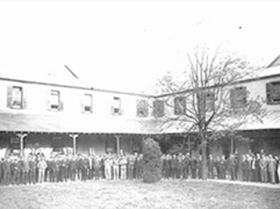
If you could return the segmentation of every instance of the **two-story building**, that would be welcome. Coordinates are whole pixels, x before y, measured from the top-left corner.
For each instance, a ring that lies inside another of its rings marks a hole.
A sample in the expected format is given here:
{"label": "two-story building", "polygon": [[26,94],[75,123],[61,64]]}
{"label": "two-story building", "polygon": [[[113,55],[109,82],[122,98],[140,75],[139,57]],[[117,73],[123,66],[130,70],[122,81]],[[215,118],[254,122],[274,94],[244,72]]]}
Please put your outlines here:
{"label": "two-story building", "polygon": [[[170,139],[159,141],[165,151],[171,147],[170,143],[180,143],[185,142],[189,149],[197,149],[197,144],[191,134],[187,134],[185,128],[177,123],[163,128],[156,125],[159,121],[164,120],[166,114],[172,114],[177,115],[187,107],[188,102],[178,95],[174,100],[173,107],[166,106],[164,102],[164,95],[148,95],[97,89],[88,84],[84,83],[66,66],[59,70],[63,74],[49,73],[44,74],[40,71],[39,76],[26,72],[20,75],[11,71],[0,72],[0,158],[10,153],[27,154],[33,150],[40,150],[48,156],[53,152],[61,151],[71,153],[98,154],[123,151],[129,153],[136,151],[141,152],[142,139],[149,136],[159,139]],[[263,72],[254,78],[241,81],[235,84],[232,89],[239,92],[235,98],[235,104],[242,105],[252,97],[258,96],[266,100],[264,105],[268,114],[262,119],[262,123],[249,121],[240,127],[239,131],[242,135],[251,139],[249,143],[235,141],[235,150],[245,153],[251,148],[255,153],[261,149],[274,154],[280,152],[280,143],[278,139],[280,132],[280,57],[277,57]],[[215,142],[210,145],[210,151],[216,155],[228,154],[230,144],[226,142],[221,143]],[[169,140],[169,148],[164,143]],[[246,94],[246,90],[250,92],[250,95]]]}
{"label": "two-story building", "polygon": [[34,150],[41,149],[47,156],[54,151],[61,151],[73,153],[82,153],[86,154],[93,153],[101,154],[107,152],[119,152],[120,149],[126,152],[141,151],[141,138],[151,133],[147,127],[147,123],[152,115],[152,96],[130,93],[97,89],[93,88],[82,83],[65,68],[63,68],[64,73],[60,74],[47,74],[34,78],[34,75],[19,75],[8,72],[1,75],[0,82],[0,94],[2,99],[0,101],[0,146],[2,150],[0,158],[11,152],[26,154]]}

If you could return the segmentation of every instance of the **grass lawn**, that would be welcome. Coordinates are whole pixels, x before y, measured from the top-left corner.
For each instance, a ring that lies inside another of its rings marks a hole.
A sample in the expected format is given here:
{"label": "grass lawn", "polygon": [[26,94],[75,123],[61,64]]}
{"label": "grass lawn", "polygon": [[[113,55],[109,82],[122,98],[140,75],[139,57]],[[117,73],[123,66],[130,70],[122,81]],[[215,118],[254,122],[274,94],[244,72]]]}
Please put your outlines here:
{"label": "grass lawn", "polygon": [[204,182],[200,181],[187,181],[183,180],[169,181],[165,180],[155,184],[145,184],[139,181],[96,181],[80,182],[58,183],[47,183],[34,185],[6,186],[0,186],[0,208],[15,209],[19,208],[30,209],[48,209],[52,208],[63,209],[74,208],[72,209],[87,208],[117,208],[122,209],[135,208],[162,209],[166,208],[175,209],[211,208],[216,209],[250,209],[280,209],[280,188],[270,188],[221,183],[208,181]]}

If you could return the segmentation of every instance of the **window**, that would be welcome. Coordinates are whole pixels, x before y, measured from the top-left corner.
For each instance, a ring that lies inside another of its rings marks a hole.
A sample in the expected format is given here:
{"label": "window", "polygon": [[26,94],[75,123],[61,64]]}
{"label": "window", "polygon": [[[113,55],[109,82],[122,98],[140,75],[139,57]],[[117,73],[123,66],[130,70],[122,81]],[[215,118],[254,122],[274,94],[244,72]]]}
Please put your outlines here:
{"label": "window", "polygon": [[50,90],[52,91],[47,91],[47,108],[52,111],[62,111],[63,109],[63,103],[61,99],[61,95],[60,91],[56,90]]}
{"label": "window", "polygon": [[174,114],[177,115],[184,115],[186,111],[186,98],[184,97],[176,97],[174,100]]}
{"label": "window", "polygon": [[[206,95],[202,98],[199,98],[199,94],[197,98],[199,100],[197,101],[201,103],[201,109],[207,111],[205,112],[210,111],[214,111],[215,105],[215,94],[212,92],[202,92],[204,93],[200,93]],[[204,102],[205,100],[205,103]],[[204,106],[205,105],[205,108]]]}
{"label": "window", "polygon": [[244,108],[246,106],[247,102],[247,92],[246,87],[237,87],[235,88],[230,90],[230,96],[231,108],[236,109],[240,108]]}
{"label": "window", "polygon": [[20,138],[16,136],[14,136],[10,138],[10,141],[9,148],[13,150],[20,150]]}
{"label": "window", "polygon": [[51,109],[57,109],[58,111],[60,104],[60,96],[59,91],[56,91],[52,90],[51,93]]}
{"label": "window", "polygon": [[114,97],[113,99],[113,103],[111,109],[112,113],[111,111],[112,115],[120,115],[122,114],[121,105],[121,101],[119,97]]}
{"label": "window", "polygon": [[138,100],[137,103],[137,116],[140,117],[148,117],[149,111],[149,106],[148,101],[144,100]]}
{"label": "window", "polygon": [[106,153],[116,153],[116,140],[112,138],[107,138],[106,143]]}
{"label": "window", "polygon": [[82,107],[82,111],[85,112],[92,112],[92,95],[90,94],[84,94],[83,96]]}
{"label": "window", "polygon": [[62,152],[63,150],[64,145],[63,140],[63,138],[61,137],[53,137],[52,140],[52,144],[53,152]]}
{"label": "window", "polygon": [[153,113],[154,117],[163,117],[164,115],[164,101],[160,100],[157,100],[153,101]]}
{"label": "window", "polygon": [[25,92],[23,92],[23,88],[18,86],[10,86],[8,87],[7,98],[7,107],[15,109],[26,109],[26,103]]}
{"label": "window", "polygon": [[267,104],[271,105],[272,104],[280,104],[280,82],[274,82],[272,83],[267,83],[266,86],[267,100]]}

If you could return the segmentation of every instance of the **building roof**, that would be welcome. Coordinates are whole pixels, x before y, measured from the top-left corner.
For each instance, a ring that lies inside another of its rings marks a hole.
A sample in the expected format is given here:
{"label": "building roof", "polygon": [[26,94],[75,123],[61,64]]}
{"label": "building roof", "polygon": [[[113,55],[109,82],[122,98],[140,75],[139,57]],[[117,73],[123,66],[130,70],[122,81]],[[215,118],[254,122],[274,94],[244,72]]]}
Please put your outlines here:
{"label": "building roof", "polygon": [[75,116],[63,115],[42,115],[20,114],[14,114],[1,112],[0,115],[0,128],[1,132],[25,132],[48,133],[73,133],[96,134],[100,133],[113,134],[154,134],[155,132],[147,129],[148,125],[146,120],[141,121],[134,119],[124,119],[120,116],[113,116],[109,118],[104,118],[99,117],[97,118],[91,115]]}
{"label": "building roof", "polygon": [[268,68],[278,66],[280,65],[280,55],[279,55],[266,67]]}
{"label": "building roof", "polygon": [[34,81],[43,83],[54,84],[65,85],[77,87],[78,86],[85,87],[89,87],[89,85],[79,79],[78,77],[68,66],[64,65],[54,65],[56,66],[48,65],[40,65],[40,66],[35,64],[26,66],[24,65],[0,64],[0,77],[4,78],[8,78],[17,80],[30,81]]}

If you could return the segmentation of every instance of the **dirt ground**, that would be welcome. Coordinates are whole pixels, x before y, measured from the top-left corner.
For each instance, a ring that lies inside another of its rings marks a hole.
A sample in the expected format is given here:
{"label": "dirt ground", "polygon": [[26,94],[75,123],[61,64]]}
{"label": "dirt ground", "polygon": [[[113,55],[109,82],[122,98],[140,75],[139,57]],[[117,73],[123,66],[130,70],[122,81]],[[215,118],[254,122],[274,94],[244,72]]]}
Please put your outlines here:
{"label": "dirt ground", "polygon": [[261,187],[252,185],[232,184],[210,181],[171,180],[164,180],[155,184],[146,184],[139,181],[96,181],[80,182],[58,183],[46,183],[34,185],[4,186],[0,186],[0,209],[16,209],[20,208],[27,209],[48,209],[52,208],[63,209],[105,208],[124,209],[136,208],[151,209],[183,209],[181,208],[192,209],[200,208],[229,209],[280,209],[280,187]]}

